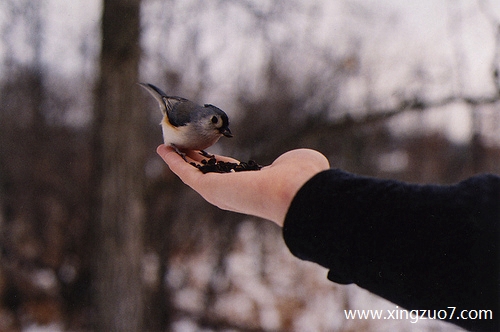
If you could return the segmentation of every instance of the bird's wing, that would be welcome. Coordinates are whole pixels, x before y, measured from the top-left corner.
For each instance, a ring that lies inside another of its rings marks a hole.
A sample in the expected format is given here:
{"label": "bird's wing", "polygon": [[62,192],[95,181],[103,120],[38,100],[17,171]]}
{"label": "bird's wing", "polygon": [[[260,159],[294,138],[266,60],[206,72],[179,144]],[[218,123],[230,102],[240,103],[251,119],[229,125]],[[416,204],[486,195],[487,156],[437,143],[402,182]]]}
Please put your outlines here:
{"label": "bird's wing", "polygon": [[186,125],[193,120],[191,116],[196,109],[200,107],[196,104],[190,101],[183,98],[175,97],[167,97],[166,100],[167,109],[167,114],[169,121],[173,126],[177,127]]}

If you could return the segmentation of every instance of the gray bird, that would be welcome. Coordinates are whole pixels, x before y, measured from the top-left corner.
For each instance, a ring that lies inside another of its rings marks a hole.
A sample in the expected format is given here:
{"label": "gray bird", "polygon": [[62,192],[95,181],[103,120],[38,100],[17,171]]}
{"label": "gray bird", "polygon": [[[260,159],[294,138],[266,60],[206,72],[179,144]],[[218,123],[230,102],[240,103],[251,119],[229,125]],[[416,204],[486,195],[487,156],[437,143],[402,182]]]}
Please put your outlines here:
{"label": "gray bird", "polygon": [[228,117],[225,112],[215,106],[208,104],[202,106],[181,97],[173,96],[169,96],[157,87],[151,84],[145,83],[138,83],[144,88],[158,101],[163,117],[161,124],[163,133],[164,143],[172,146],[187,162],[184,151],[189,150],[200,150],[201,154],[205,156],[210,156],[204,150],[217,142],[221,136],[229,137],[233,136],[229,128],[229,122]]}

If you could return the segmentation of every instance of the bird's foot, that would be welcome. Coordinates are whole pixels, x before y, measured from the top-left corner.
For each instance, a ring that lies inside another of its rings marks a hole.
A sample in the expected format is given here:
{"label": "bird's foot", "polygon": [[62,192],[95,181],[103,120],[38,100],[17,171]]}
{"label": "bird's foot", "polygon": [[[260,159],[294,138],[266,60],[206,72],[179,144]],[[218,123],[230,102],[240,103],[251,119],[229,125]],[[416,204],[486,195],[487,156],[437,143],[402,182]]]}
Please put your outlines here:
{"label": "bird's foot", "polygon": [[211,159],[215,158],[215,156],[206,152],[207,151],[201,150],[200,149],[199,154],[202,155],[204,157]]}
{"label": "bird's foot", "polygon": [[171,144],[171,145],[179,156],[181,156],[184,161],[188,163],[189,163],[189,162],[186,157],[186,154],[180,150],[179,149],[178,147],[173,144]]}

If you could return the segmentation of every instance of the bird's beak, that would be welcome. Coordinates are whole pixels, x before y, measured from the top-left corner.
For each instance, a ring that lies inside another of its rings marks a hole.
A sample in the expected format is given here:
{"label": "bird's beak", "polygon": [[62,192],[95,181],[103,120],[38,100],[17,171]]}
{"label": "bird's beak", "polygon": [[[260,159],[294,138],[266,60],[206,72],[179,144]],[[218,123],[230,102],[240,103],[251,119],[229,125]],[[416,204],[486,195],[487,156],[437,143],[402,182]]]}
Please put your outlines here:
{"label": "bird's beak", "polygon": [[220,131],[221,134],[226,137],[233,137],[233,136],[229,128],[227,127],[223,128],[221,128]]}

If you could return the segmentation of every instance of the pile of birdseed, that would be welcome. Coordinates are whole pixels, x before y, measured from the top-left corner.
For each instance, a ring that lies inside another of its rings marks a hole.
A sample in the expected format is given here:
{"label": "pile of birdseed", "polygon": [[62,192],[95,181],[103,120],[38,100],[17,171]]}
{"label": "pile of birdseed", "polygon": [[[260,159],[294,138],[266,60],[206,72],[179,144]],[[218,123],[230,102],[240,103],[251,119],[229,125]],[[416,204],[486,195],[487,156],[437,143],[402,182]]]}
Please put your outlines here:
{"label": "pile of birdseed", "polygon": [[252,171],[259,170],[263,167],[252,160],[250,160],[247,162],[242,162],[238,163],[219,161],[216,160],[215,156],[213,156],[208,159],[201,160],[201,165],[193,162],[189,163],[193,166],[199,169],[204,174],[212,172],[217,173],[225,173],[247,171]]}

